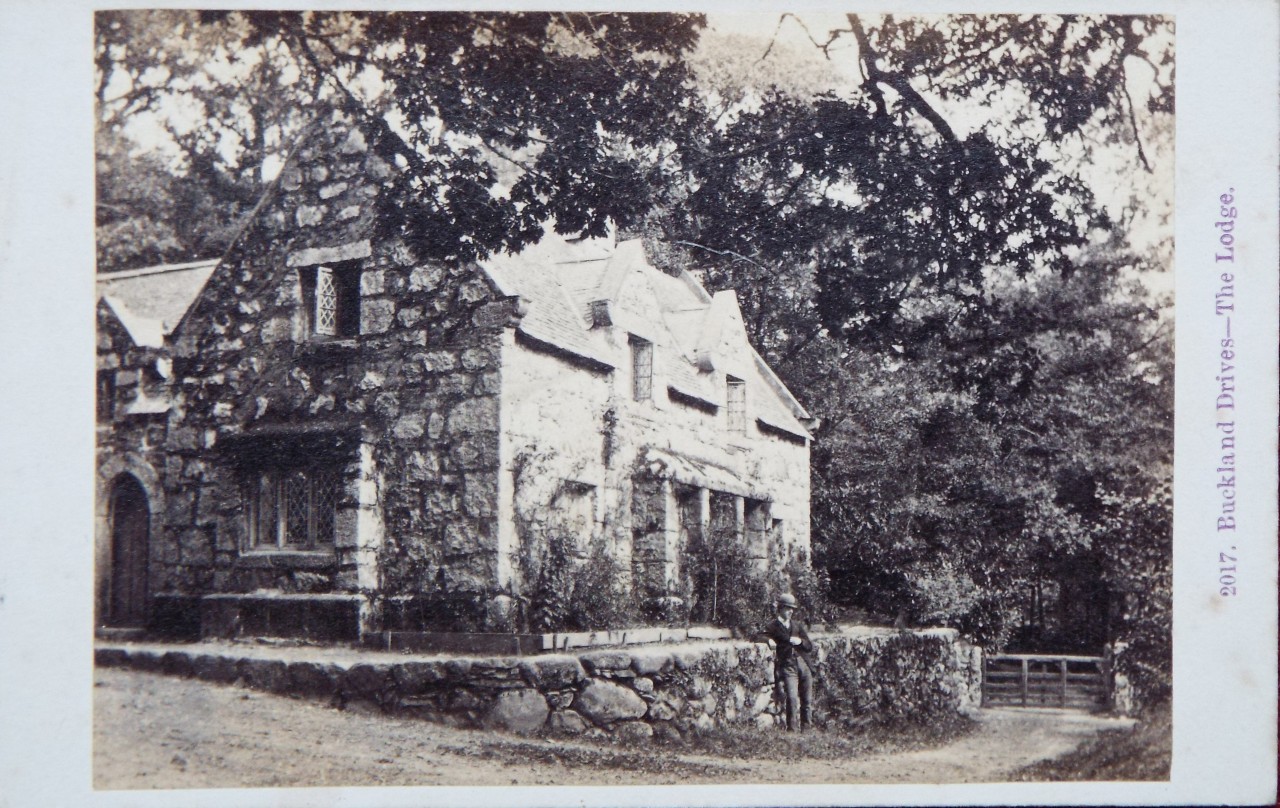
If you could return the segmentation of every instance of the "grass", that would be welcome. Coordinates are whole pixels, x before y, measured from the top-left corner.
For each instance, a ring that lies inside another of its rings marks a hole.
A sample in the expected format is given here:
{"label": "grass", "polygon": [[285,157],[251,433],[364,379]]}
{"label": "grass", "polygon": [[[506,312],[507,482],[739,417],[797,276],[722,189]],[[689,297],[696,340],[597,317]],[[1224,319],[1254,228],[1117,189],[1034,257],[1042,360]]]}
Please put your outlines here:
{"label": "grass", "polygon": [[[487,739],[483,747],[445,749],[462,754],[498,760],[527,761],[667,774],[714,775],[725,769],[696,757],[722,758],[738,761],[788,759],[848,760],[877,753],[923,748],[948,743],[970,732],[977,725],[972,720],[957,716],[941,722],[890,727],[872,726],[855,734],[831,728],[819,728],[800,733],[789,733],[779,729],[763,730],[746,727],[724,727],[701,734],[691,733],[682,740],[655,739],[652,743],[638,747],[618,741],[600,739],[590,744],[575,742],[572,736],[554,735],[535,740],[520,740],[496,737]],[[692,760],[673,757],[671,753],[694,756]]]}
{"label": "grass", "polygon": [[1025,781],[1165,781],[1170,775],[1172,736],[1171,708],[1168,701],[1145,710],[1133,728],[1125,730],[1109,730],[1083,744],[1080,748],[1062,757],[1033,764],[1015,773],[1011,779]]}
{"label": "grass", "polygon": [[481,746],[441,746],[442,751],[478,758],[525,764],[533,762],[565,765],[571,768],[600,768],[695,777],[715,776],[725,771],[724,767],[710,764],[673,760],[654,750],[624,751],[612,746],[594,746],[549,740],[527,741],[496,737],[486,739]]}
{"label": "grass", "polygon": [[780,729],[766,730],[734,726],[726,727],[704,734],[690,734],[679,742],[663,741],[666,747],[690,753],[745,759],[779,759],[783,758],[846,759],[877,752],[900,751],[930,747],[950,742],[972,731],[976,724],[971,720],[959,715],[929,724],[906,724],[891,726],[872,725],[855,731],[821,727],[798,733],[786,732]]}

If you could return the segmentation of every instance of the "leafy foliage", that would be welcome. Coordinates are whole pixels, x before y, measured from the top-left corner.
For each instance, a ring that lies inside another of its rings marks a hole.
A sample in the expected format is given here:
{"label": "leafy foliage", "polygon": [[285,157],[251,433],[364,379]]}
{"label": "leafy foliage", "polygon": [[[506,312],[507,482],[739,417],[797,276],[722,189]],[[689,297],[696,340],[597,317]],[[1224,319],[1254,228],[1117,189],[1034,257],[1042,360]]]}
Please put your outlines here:
{"label": "leafy foliage", "polygon": [[879,638],[825,638],[826,652],[815,673],[816,710],[828,724],[848,730],[860,730],[873,723],[888,725],[923,724],[953,717],[965,695],[958,690],[963,679],[951,642],[945,638],[912,633],[901,633]]}
{"label": "leafy foliage", "polygon": [[[278,164],[307,117],[307,107],[316,100],[315,88],[301,83],[291,54],[278,38],[253,43],[246,38],[247,22],[241,19],[227,26],[201,25],[197,12],[180,10],[100,11],[95,26],[96,93],[98,102],[97,171],[98,265],[107,270],[155,262],[215,257],[225,250],[264,190],[263,174],[272,162]],[[165,148],[141,148],[159,141]]]}
{"label": "leafy foliage", "polygon": [[1107,547],[1103,579],[1113,590],[1124,593],[1124,612],[1121,619],[1113,661],[1116,671],[1125,675],[1131,685],[1135,702],[1144,707],[1166,702],[1171,695],[1172,670],[1171,635],[1172,596],[1170,515],[1172,510],[1171,484],[1166,480],[1142,496],[1126,496],[1104,492],[1101,497],[1104,516],[1097,530]]}
{"label": "leafy foliage", "polygon": [[834,623],[835,614],[829,599],[830,580],[827,571],[821,568],[816,569],[807,552],[802,549],[791,555],[780,572],[779,580],[774,587],[774,599],[778,594],[789,593],[796,598],[799,605],[799,616],[807,623]]}
{"label": "leafy foliage", "polygon": [[710,529],[691,533],[686,555],[692,585],[691,622],[734,628],[750,632],[761,627],[772,613],[772,595],[766,577],[758,571],[744,544],[730,527],[717,525],[713,523]]}
{"label": "leafy foliage", "polygon": [[[985,642],[1000,646],[1011,636],[1024,594],[1039,581],[1101,566],[1128,553],[1121,535],[1137,536],[1159,553],[1160,518],[1167,538],[1169,513],[1153,513],[1144,533],[1134,533],[1132,521],[1106,526],[1100,494],[1114,485],[1141,499],[1168,475],[1172,436],[1168,324],[1155,319],[1139,289],[1116,287],[1115,256],[1105,253],[1078,266],[1071,278],[1043,278],[1033,290],[1014,285],[996,298],[1006,313],[1001,331],[952,332],[951,345],[932,345],[934,356],[908,363],[860,356],[857,393],[842,403],[841,420],[829,424],[815,451],[815,485],[828,494],[815,501],[818,561],[831,571],[839,597],[882,612],[902,609],[919,621],[956,623]],[[886,411],[885,400],[899,401],[900,407]]]}
{"label": "leafy foliage", "polygon": [[529,630],[539,632],[604,630],[628,626],[636,622],[637,610],[624,571],[603,542],[594,542],[585,558],[578,556],[576,539],[555,532],[533,552],[539,557],[527,566],[529,574],[526,621]]}

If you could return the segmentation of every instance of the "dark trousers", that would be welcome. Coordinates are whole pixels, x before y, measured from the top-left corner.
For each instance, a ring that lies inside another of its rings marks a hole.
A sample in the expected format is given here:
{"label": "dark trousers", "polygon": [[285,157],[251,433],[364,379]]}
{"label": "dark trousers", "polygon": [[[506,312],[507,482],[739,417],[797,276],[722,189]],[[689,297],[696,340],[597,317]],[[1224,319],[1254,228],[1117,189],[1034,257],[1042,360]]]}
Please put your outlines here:
{"label": "dark trousers", "polygon": [[812,723],[812,676],[807,662],[797,654],[775,672],[780,689],[780,695],[784,699],[787,728],[792,731],[809,727]]}

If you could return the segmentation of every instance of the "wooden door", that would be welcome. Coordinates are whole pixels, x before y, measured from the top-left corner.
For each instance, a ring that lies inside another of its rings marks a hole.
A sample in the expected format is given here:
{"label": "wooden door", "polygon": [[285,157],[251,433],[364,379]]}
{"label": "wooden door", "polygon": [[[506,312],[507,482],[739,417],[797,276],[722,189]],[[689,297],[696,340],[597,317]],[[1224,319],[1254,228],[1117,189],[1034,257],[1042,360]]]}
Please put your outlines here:
{"label": "wooden door", "polygon": [[110,626],[143,626],[146,621],[147,593],[147,576],[150,514],[146,493],[136,479],[129,475],[123,475],[112,489],[110,507],[112,538],[109,606],[107,621]]}

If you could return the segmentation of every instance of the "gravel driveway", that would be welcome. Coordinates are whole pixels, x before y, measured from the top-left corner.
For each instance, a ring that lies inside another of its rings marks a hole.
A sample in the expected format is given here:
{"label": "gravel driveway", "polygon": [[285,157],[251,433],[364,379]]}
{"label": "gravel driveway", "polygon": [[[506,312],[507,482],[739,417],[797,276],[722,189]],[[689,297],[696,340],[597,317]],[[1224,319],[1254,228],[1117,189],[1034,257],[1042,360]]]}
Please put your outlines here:
{"label": "gravel driveway", "polygon": [[763,783],[954,783],[1003,781],[1028,764],[1066,754],[1105,728],[1123,726],[1117,720],[1049,711],[984,710],[974,731],[943,745],[923,750],[875,752],[839,759],[749,759],[681,753],[670,749],[627,748],[497,735],[369,712],[339,711],[318,703],[265,694],[244,688],[106,667],[94,673],[94,788],[117,789],[369,785],[588,785]]}

